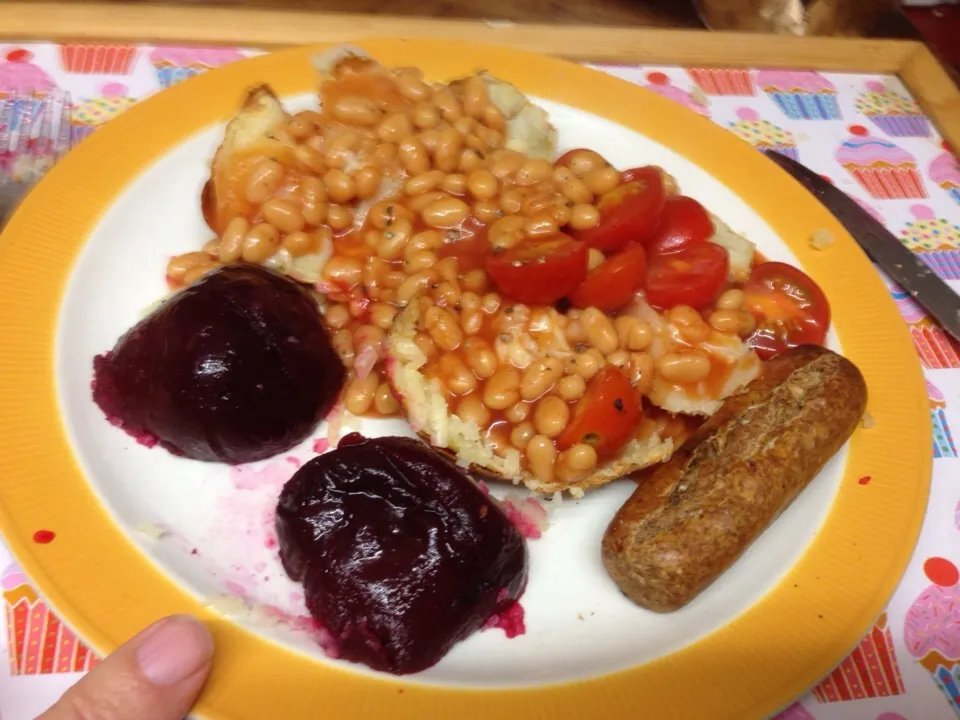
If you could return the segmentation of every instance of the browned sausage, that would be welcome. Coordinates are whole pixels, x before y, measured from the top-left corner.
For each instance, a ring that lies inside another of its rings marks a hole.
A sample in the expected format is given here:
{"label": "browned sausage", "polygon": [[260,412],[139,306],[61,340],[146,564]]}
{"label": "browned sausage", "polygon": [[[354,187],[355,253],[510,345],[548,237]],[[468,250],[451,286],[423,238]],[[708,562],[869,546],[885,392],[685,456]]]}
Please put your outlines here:
{"label": "browned sausage", "polygon": [[818,346],[801,346],[766,362],[762,375],[730,399],[679,448],[668,462],[649,473],[618,512],[603,537],[602,558],[607,571],[627,597],[646,609],[665,612],[683,607],[727,569],[746,548],[784,510],[853,433],[865,410],[866,385],[857,367],[843,357]]}

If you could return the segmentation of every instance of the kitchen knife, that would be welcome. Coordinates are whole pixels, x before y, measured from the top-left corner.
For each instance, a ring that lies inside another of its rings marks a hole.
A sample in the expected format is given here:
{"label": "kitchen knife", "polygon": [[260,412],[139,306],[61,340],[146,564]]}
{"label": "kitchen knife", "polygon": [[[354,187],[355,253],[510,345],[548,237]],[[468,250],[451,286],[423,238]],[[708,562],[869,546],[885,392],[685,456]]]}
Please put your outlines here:
{"label": "kitchen knife", "polygon": [[934,317],[950,335],[960,341],[960,296],[881,224],[844,192],[802,164],[775,151],[764,151],[766,155],[810,191],[842,224],[869,257]]}

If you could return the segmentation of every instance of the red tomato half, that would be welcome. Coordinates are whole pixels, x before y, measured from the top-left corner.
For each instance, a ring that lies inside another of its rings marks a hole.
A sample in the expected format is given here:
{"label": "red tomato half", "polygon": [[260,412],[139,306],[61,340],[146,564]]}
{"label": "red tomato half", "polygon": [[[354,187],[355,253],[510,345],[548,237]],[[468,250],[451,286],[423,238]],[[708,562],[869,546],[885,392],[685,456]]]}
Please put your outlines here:
{"label": "red tomato half", "polygon": [[551,305],[574,290],[586,278],[588,266],[588,249],[586,245],[560,233],[549,238],[535,241],[526,241],[513,248],[488,256],[486,263],[487,272],[500,291],[510,298],[521,303],[539,305]]}
{"label": "red tomato half", "polygon": [[455,241],[443,244],[437,251],[437,258],[441,259],[452,256],[458,258],[458,271],[464,273],[471,270],[484,268],[492,249],[487,238],[487,227],[470,217],[460,229],[460,238]]}
{"label": "red tomato half", "polygon": [[596,268],[589,272],[585,280],[569,297],[571,304],[578,308],[596,307],[605,312],[611,312],[629,303],[642,287],[646,277],[646,253],[642,245],[634,244],[606,260]]}
{"label": "red tomato half", "polygon": [[591,381],[570,422],[557,439],[557,448],[562,451],[578,443],[585,443],[593,446],[600,458],[608,457],[616,453],[633,435],[642,417],[641,398],[624,373],[615,366],[607,364]]}
{"label": "red tomato half", "polygon": [[823,344],[830,322],[830,311],[827,299],[820,287],[808,276],[800,270],[790,265],[777,262],[765,262],[755,266],[748,281],[743,287],[744,297],[742,309],[751,313],[756,317],[758,326],[746,341],[762,359],[766,360],[790,348],[803,344]]}
{"label": "red tomato half", "polygon": [[688,305],[698,309],[706,308],[719,296],[725,284],[728,271],[729,260],[726,249],[713,243],[705,242],[669,254],[651,257],[645,289],[647,301],[656,308],[666,309],[679,305]]}
{"label": "red tomato half", "polygon": [[713,234],[714,228],[708,214],[701,204],[692,198],[685,196],[671,196],[666,199],[660,224],[656,232],[647,245],[650,255],[656,255],[674,252],[705,241]]}
{"label": "red tomato half", "polygon": [[602,195],[597,205],[600,212],[600,220],[598,226],[577,233],[575,237],[606,253],[615,252],[631,242],[644,242],[650,238],[659,225],[665,197],[660,169],[653,167],[643,167],[627,171],[633,179]]}

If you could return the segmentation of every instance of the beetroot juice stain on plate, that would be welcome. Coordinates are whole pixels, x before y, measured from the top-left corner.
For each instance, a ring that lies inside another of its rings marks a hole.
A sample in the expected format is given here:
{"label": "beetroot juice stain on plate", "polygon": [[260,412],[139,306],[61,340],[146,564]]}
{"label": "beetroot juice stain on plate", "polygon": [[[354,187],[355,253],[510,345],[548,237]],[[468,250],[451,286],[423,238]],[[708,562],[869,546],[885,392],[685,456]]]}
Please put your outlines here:
{"label": "beetroot juice stain on plate", "polygon": [[55,539],[56,535],[53,531],[45,529],[39,529],[33,535],[33,541],[38,544],[49,544]]}

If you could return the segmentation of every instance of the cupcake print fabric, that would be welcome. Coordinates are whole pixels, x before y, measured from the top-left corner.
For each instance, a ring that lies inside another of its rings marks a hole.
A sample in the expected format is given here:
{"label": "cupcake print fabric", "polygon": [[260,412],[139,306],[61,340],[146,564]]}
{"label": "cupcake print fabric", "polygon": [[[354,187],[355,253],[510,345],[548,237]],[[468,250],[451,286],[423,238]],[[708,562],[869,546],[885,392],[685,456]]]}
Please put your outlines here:
{"label": "cupcake print fabric", "polygon": [[[798,70],[617,65],[599,67],[724,128],[758,151],[771,150],[799,160],[846,192],[952,286],[960,291],[960,164],[897,77]],[[889,605],[841,663],[806,694],[782,710],[775,720],[960,720],[960,472],[955,433],[960,426],[960,346],[937,326],[907,292],[884,277],[892,299],[904,322],[928,381],[924,402],[929,405],[934,473],[928,515],[910,566]],[[0,174],[41,173],[72,144],[80,142],[151,94],[260,51],[238,48],[139,46],[112,43],[0,44]],[[86,671],[97,658],[50,610],[0,542],[0,582],[3,592],[5,630],[0,632],[0,717],[35,717],[63,691],[64,679],[50,682],[52,676]],[[10,705],[18,698],[32,698],[29,708]],[[777,648],[771,659],[791,649]]]}

